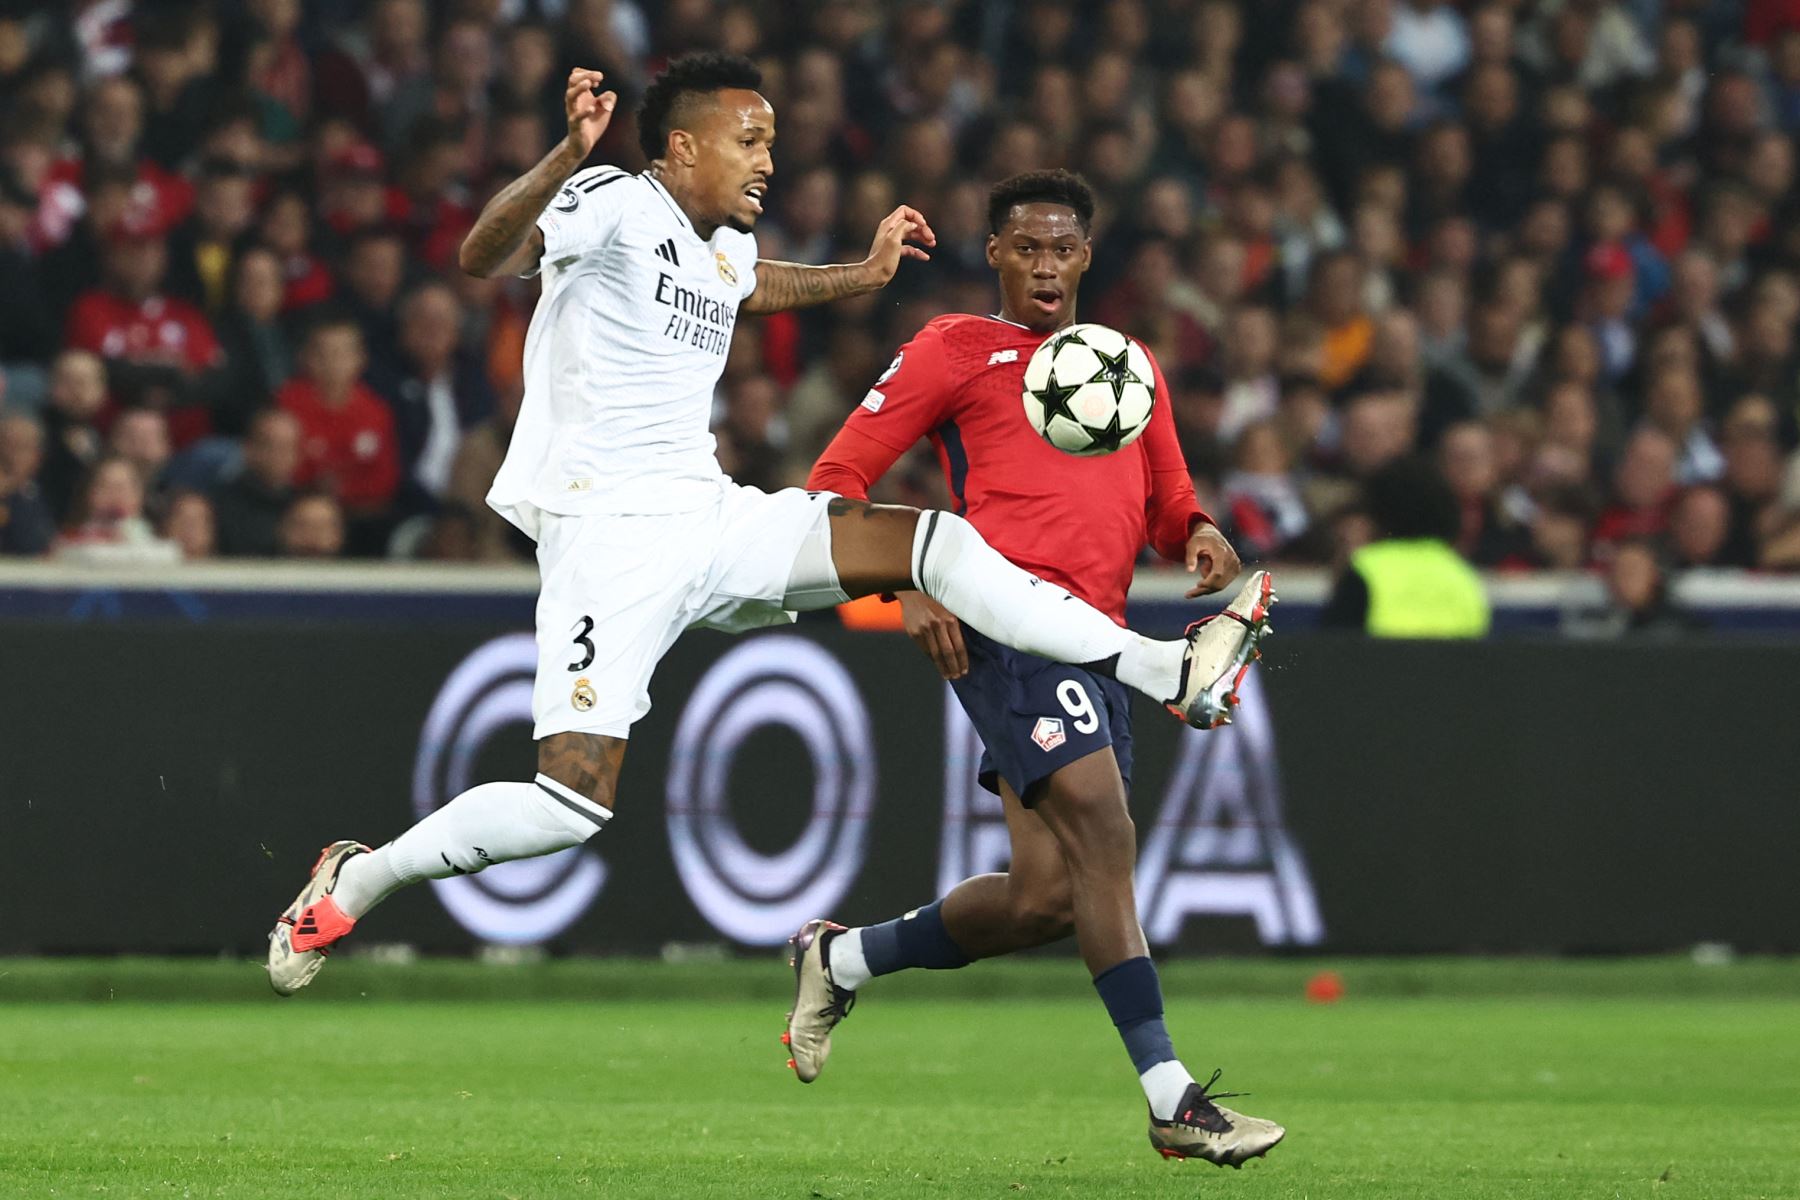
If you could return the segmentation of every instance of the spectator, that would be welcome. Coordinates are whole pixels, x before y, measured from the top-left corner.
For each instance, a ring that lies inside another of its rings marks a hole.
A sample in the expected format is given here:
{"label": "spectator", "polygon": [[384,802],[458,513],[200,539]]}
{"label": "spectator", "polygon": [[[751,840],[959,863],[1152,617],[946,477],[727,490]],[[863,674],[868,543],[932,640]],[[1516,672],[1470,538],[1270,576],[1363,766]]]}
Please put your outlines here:
{"label": "spectator", "polygon": [[1597,547],[1609,549],[1630,538],[1660,536],[1667,527],[1668,508],[1675,489],[1679,447],[1667,434],[1653,427],[1643,426],[1627,440],[1614,476],[1614,500],[1600,515],[1592,537]]}
{"label": "spectator", "polygon": [[451,469],[449,486],[444,498],[446,512],[461,513],[466,520],[467,559],[479,562],[512,562],[533,557],[532,544],[511,524],[487,506],[486,497],[501,464],[512,435],[522,397],[517,389],[500,389],[496,395],[496,405],[491,416],[465,434]]}
{"label": "spectator", "polygon": [[302,426],[294,415],[282,409],[265,409],[253,418],[244,441],[241,469],[237,475],[222,486],[214,498],[219,552],[227,556],[273,557],[278,553],[280,521],[295,493],[295,481],[301,466]]}
{"label": "spectator", "polygon": [[260,242],[277,256],[284,284],[281,308],[284,313],[290,313],[330,299],[335,285],[331,274],[323,260],[312,252],[312,216],[305,197],[296,191],[276,193],[266,204],[259,228]]}
{"label": "spectator", "polygon": [[1224,478],[1222,508],[1240,552],[1254,559],[1270,559],[1305,533],[1311,520],[1293,471],[1292,455],[1273,421],[1261,420],[1248,426],[1237,441],[1235,469]]}
{"label": "spectator", "polygon": [[17,379],[19,366],[44,366],[53,358],[58,339],[51,312],[44,303],[40,271],[29,242],[30,220],[38,205],[38,196],[11,167],[0,163],[0,378],[5,378],[11,404],[19,404],[26,398]]}
{"label": "spectator", "polygon": [[59,549],[88,545],[148,546],[158,539],[145,517],[145,485],[135,466],[122,457],[105,457],[96,462],[78,492],[75,506],[57,544]]}
{"label": "spectator", "polygon": [[1493,566],[1514,555],[1518,548],[1515,531],[1508,527],[1499,506],[1500,477],[1495,458],[1493,434],[1486,424],[1470,421],[1453,426],[1444,433],[1439,446],[1440,469],[1455,498],[1459,512],[1459,531],[1453,542],[1459,552],[1478,566]]}
{"label": "spectator", "polygon": [[296,496],[285,509],[278,527],[278,548],[282,558],[327,559],[342,557],[345,546],[346,528],[344,511],[333,496],[323,492],[308,492]]}
{"label": "spectator", "polygon": [[1636,636],[1671,637],[1694,631],[1700,626],[1693,616],[1677,607],[1671,599],[1668,578],[1654,541],[1632,538],[1617,548],[1607,569],[1606,586],[1609,608],[1593,631],[1605,636]]}
{"label": "spectator", "polygon": [[45,498],[60,520],[71,511],[79,484],[100,456],[105,442],[97,421],[107,401],[107,371],[100,357],[85,350],[68,350],[59,355],[52,367],[49,389],[49,409],[46,420],[46,453],[41,478]]}
{"label": "spectator", "polygon": [[400,305],[399,361],[375,364],[370,373],[371,386],[385,398],[394,415],[406,495],[403,507],[423,512],[442,498],[448,487],[454,457],[464,432],[488,417],[493,409],[493,395],[478,364],[460,348],[459,307],[454,293],[443,283],[426,283],[413,290]]}
{"label": "spectator", "polygon": [[1669,525],[1670,546],[1676,565],[1685,568],[1717,566],[1723,560],[1731,530],[1731,504],[1725,493],[1715,486],[1698,486],[1685,489],[1673,504]]}
{"label": "spectator", "polygon": [[1480,578],[1449,544],[1459,526],[1457,499],[1436,469],[1420,460],[1398,460],[1375,473],[1367,482],[1367,506],[1378,534],[1377,539],[1355,551],[1340,575],[1320,621],[1326,629],[1359,630],[1376,637],[1415,638],[1468,638],[1485,636],[1490,622],[1489,605]]}
{"label": "spectator", "polygon": [[233,275],[234,258],[241,242],[255,223],[255,168],[226,157],[211,157],[201,164],[193,212],[188,221],[173,230],[169,238],[169,291],[215,319],[224,309]]}
{"label": "spectator", "polygon": [[1364,308],[1364,270],[1356,255],[1346,252],[1334,252],[1317,259],[1310,283],[1308,298],[1309,311],[1324,332],[1324,356],[1319,379],[1329,389],[1337,389],[1350,381],[1367,361],[1373,342],[1374,326]]}
{"label": "spectator", "polygon": [[1650,384],[1646,405],[1646,422],[1669,437],[1678,448],[1676,481],[1683,486],[1714,481],[1724,472],[1724,459],[1703,424],[1703,400],[1698,379],[1691,371],[1665,371],[1656,373]]}
{"label": "spectator", "polygon": [[1592,522],[1591,507],[1581,489],[1565,488],[1547,495],[1537,504],[1529,525],[1529,551],[1516,565],[1552,570],[1573,571],[1586,567],[1590,559],[1588,532]]}
{"label": "spectator", "polygon": [[351,239],[340,277],[343,287],[341,297],[349,314],[358,326],[366,352],[377,361],[391,361],[398,357],[398,303],[405,282],[406,246],[400,233],[392,228],[374,227],[358,231]]}
{"label": "spectator", "polygon": [[194,562],[212,558],[216,550],[216,524],[213,506],[203,493],[184,489],[168,497],[158,531],[160,536],[178,547],[183,561]]}
{"label": "spectator", "polygon": [[277,405],[297,418],[301,428],[301,464],[295,481],[302,486],[318,484],[354,515],[371,516],[383,514],[394,497],[400,478],[400,463],[392,413],[378,395],[360,381],[367,358],[357,323],[341,315],[329,314],[316,320],[307,334],[300,359],[300,374],[278,392]]}
{"label": "spectator", "polygon": [[104,258],[105,284],[78,297],[68,315],[66,337],[68,346],[100,354],[108,360],[110,381],[116,397],[169,411],[172,434],[180,447],[210,432],[210,420],[197,388],[202,376],[220,363],[220,351],[210,325],[200,310],[162,290],[168,261],[164,229],[155,215],[140,212],[128,215],[112,228]]}
{"label": "spectator", "polygon": [[252,414],[268,406],[277,390],[293,375],[295,356],[287,322],[281,317],[285,301],[285,283],[278,255],[266,247],[250,247],[241,254],[234,265],[230,300],[217,328],[226,364],[213,380],[213,426],[218,433],[242,437]]}
{"label": "spectator", "polygon": [[[328,301],[346,306],[393,420],[401,499],[347,499],[351,552],[378,551],[386,521],[443,502],[427,553],[455,559],[500,557],[460,450],[491,452],[510,423],[481,400],[495,385],[517,397],[521,349],[537,283],[446,278],[450,254],[479,201],[530,168],[563,129],[560,81],[570,65],[602,65],[628,108],[653,66],[693,45],[736,47],[759,58],[783,128],[774,209],[758,231],[768,256],[827,263],[861,251],[873,226],[903,199],[929,212],[940,237],[930,266],[902,274],[892,292],[741,325],[718,399],[722,458],[767,483],[789,478],[924,319],[991,304],[983,197],[991,179],[1054,162],[1086,167],[1103,196],[1087,318],[1120,325],[1156,348],[1198,484],[1216,488],[1235,461],[1260,495],[1304,495],[1307,534],[1280,542],[1283,557],[1325,556],[1369,521],[1357,489],[1387,462],[1426,452],[1446,467],[1471,512],[1463,544],[1484,561],[1567,564],[1591,539],[1604,554],[1661,510],[1611,495],[1600,527],[1570,528],[1597,508],[1593,480],[1657,475],[1646,431],[1675,438],[1680,520],[1710,530],[1719,497],[1694,480],[1718,479],[1733,516],[1721,562],[1800,566],[1800,521],[1768,494],[1771,452],[1800,444],[1800,201],[1795,200],[1800,41],[1758,0],[1742,33],[1726,8],[1641,1],[1303,0],[1272,6],[1139,0],[1002,6],[825,4],[787,20],[782,6],[618,0],[401,0],[148,4],[110,21],[44,6],[16,29],[0,92],[0,377],[9,407],[43,410],[47,449],[34,486],[63,518],[120,413],[165,412],[179,453],[173,479],[209,485],[262,409],[319,384],[288,328]],[[619,120],[593,158],[637,167],[629,120]],[[220,546],[232,548],[229,489],[218,489]],[[921,494],[904,463],[894,494]],[[260,503],[284,504],[284,479]]]}
{"label": "spectator", "polygon": [[1219,419],[1217,435],[1227,442],[1236,441],[1240,433],[1253,424],[1274,418],[1279,407],[1281,391],[1275,369],[1279,343],[1279,330],[1273,313],[1267,308],[1246,305],[1233,314],[1223,349],[1225,372],[1224,410]]}
{"label": "spectator", "polygon": [[1755,430],[1728,438],[1723,446],[1725,465],[1723,480],[1732,508],[1731,532],[1722,561],[1730,565],[1749,567],[1761,563],[1763,542],[1778,519],[1783,463],[1779,446],[1773,438]]}
{"label": "spectator", "polygon": [[172,453],[168,421],[162,413],[151,409],[130,409],[119,414],[114,421],[108,437],[108,456],[124,459],[136,469],[148,495],[155,495],[162,485]]}
{"label": "spectator", "polygon": [[0,555],[37,556],[48,550],[54,538],[55,527],[50,508],[40,493],[35,480],[44,455],[44,432],[38,421],[28,414],[0,412]]}

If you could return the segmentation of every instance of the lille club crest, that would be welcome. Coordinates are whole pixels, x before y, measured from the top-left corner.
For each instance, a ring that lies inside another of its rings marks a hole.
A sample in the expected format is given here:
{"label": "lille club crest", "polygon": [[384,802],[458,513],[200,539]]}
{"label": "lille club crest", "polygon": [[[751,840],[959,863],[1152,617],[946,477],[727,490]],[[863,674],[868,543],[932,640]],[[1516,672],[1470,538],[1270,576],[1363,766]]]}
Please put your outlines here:
{"label": "lille club crest", "polygon": [[1042,716],[1037,722],[1031,735],[1032,741],[1047,753],[1067,742],[1062,719]]}

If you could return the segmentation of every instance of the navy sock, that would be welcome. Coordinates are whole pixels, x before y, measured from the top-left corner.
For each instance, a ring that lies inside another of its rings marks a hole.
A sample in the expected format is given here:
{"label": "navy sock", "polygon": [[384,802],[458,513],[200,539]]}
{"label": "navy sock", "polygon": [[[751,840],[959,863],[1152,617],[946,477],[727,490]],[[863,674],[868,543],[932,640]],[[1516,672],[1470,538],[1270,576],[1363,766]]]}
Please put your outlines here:
{"label": "navy sock", "polygon": [[872,976],[880,976],[907,968],[954,969],[964,967],[972,961],[949,936],[941,915],[942,899],[903,917],[882,924],[865,927],[861,934],[862,951]]}
{"label": "navy sock", "polygon": [[1139,1076],[1161,1062],[1174,1060],[1176,1056],[1165,1022],[1160,982],[1155,966],[1149,957],[1136,957],[1117,964],[1094,978],[1094,985],[1120,1034]]}

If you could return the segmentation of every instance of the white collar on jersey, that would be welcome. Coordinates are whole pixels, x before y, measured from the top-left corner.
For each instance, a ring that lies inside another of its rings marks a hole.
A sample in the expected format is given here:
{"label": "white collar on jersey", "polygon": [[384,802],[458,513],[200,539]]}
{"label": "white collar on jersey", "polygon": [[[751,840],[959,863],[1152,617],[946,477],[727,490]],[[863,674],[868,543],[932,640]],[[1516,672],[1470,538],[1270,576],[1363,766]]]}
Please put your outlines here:
{"label": "white collar on jersey", "polygon": [[646,181],[669,208],[676,217],[685,231],[697,240],[700,240],[698,234],[685,214],[664,185],[655,176],[650,170],[646,169],[637,176]]}
{"label": "white collar on jersey", "polygon": [[988,314],[987,318],[1029,332],[1035,332],[1027,326],[1017,322],[1012,321],[997,314]]}

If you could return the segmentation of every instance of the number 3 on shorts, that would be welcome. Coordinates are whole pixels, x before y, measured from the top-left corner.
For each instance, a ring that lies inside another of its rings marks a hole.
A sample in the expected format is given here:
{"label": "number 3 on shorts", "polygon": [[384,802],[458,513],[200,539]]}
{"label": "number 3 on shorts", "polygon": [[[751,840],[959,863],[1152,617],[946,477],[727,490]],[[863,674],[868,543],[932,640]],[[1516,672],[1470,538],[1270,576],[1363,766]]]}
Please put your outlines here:
{"label": "number 3 on shorts", "polygon": [[1099,727],[1099,717],[1085,689],[1079,681],[1070,679],[1060,682],[1056,689],[1057,698],[1065,709],[1074,720],[1074,728],[1083,734],[1092,733]]}
{"label": "number 3 on shorts", "polygon": [[594,662],[596,655],[596,648],[589,635],[594,630],[595,622],[591,616],[583,616],[580,620],[581,624],[579,632],[573,637],[573,644],[582,647],[586,653],[580,660],[569,665],[568,672],[575,673],[585,670]]}

